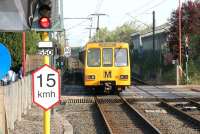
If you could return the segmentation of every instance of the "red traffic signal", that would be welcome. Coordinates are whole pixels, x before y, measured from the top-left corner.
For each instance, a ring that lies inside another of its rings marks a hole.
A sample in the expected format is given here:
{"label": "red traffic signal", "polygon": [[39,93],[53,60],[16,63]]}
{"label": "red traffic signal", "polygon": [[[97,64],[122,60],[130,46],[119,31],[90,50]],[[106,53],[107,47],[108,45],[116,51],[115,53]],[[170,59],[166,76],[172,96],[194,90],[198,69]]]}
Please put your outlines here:
{"label": "red traffic signal", "polygon": [[50,28],[51,26],[51,22],[49,18],[47,17],[41,17],[39,20],[39,26],[42,28]]}
{"label": "red traffic signal", "polygon": [[38,12],[39,18],[38,23],[40,27],[41,28],[42,28],[46,29],[51,27],[51,9],[52,7],[51,2],[52,4],[51,0],[39,0],[39,7]]}

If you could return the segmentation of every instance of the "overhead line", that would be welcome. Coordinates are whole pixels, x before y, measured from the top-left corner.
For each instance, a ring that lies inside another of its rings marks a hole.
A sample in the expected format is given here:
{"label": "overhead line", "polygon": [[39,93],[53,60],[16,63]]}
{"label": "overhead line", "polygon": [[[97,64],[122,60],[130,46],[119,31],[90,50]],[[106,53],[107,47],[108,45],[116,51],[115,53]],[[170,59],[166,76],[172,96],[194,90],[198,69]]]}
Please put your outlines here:
{"label": "overhead line", "polygon": [[63,18],[66,19],[86,19],[90,20],[92,18],[90,17],[74,17],[72,18]]}
{"label": "overhead line", "polygon": [[[137,15],[132,16],[131,13],[131,12],[136,11],[137,11],[138,8],[138,10],[139,12],[139,8],[141,10],[140,8],[144,6],[145,5],[147,5],[151,2],[153,1],[151,0],[147,2],[141,6],[140,7],[131,11],[125,13],[125,15],[136,19],[137,16],[142,14],[149,10],[158,6],[164,2],[165,1],[167,0],[162,0],[157,4],[149,8],[148,7],[145,11],[135,14]],[[124,16],[121,20],[125,18]],[[138,21],[138,20],[137,19],[137,21]],[[140,20],[140,22],[141,22],[141,21]],[[142,23],[143,23],[143,22],[142,21]]]}
{"label": "overhead line", "polygon": [[159,6],[165,2],[167,0],[161,0],[160,2],[153,6],[140,13],[139,12],[136,16],[144,13],[149,10]]}
{"label": "overhead line", "polygon": [[85,21],[81,21],[80,23],[74,25],[67,29],[65,30],[67,31],[77,27],[86,22],[88,20],[83,20]]}
{"label": "overhead line", "polygon": [[151,2],[152,4],[152,0],[151,0],[149,1],[137,8],[133,10],[126,13],[127,14],[133,12],[135,12],[136,10],[136,12],[142,9],[139,8],[143,8],[145,6],[150,4]]}

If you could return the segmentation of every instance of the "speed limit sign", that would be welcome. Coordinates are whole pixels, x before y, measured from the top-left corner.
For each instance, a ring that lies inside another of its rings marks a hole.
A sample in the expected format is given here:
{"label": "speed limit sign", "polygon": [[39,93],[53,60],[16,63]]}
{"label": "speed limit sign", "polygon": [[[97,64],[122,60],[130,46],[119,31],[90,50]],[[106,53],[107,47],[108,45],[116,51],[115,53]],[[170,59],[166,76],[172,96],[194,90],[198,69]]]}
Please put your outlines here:
{"label": "speed limit sign", "polygon": [[60,79],[59,72],[58,72],[49,66],[45,64],[45,65],[41,67],[34,72],[32,74],[32,78],[33,84],[32,82],[32,87],[33,103],[34,103],[45,110],[47,110],[51,108],[55,105],[60,102]]}

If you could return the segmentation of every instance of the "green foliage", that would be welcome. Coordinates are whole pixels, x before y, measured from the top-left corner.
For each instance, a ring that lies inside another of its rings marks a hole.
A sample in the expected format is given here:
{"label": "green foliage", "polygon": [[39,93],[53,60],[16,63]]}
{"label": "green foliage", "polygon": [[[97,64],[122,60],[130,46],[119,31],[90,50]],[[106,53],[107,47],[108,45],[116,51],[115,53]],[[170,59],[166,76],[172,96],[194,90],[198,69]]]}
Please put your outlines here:
{"label": "green foliage", "polygon": [[[128,22],[124,24],[123,25],[118,27],[112,31],[110,31],[105,27],[106,28],[101,28],[99,32],[99,37],[101,41],[110,42],[126,42],[130,44],[132,44],[131,41],[131,37],[130,35],[135,32],[139,30],[136,26],[135,23],[136,22]],[[94,40],[97,35],[96,34],[93,38],[93,40]]]}
{"label": "green foliage", "polygon": [[[6,46],[9,50],[11,54],[12,60],[12,67],[14,68],[15,72],[19,67],[22,62],[22,33],[9,33],[3,32],[1,33],[0,34],[0,42],[6,45]],[[40,39],[40,37],[38,33],[32,31],[30,32],[26,32],[26,54],[32,54],[36,53],[37,49],[37,43]]]}
{"label": "green foliage", "polygon": [[[197,83],[193,81],[195,81],[200,78],[198,76],[200,75],[199,71],[200,65],[200,54],[199,56],[200,48],[200,25],[199,27],[200,21],[200,2],[196,1],[195,2],[190,1],[183,3],[181,13],[182,17],[181,21],[182,25],[181,29],[182,31],[182,45],[185,46],[185,36],[188,35],[189,37],[189,65],[188,63],[189,69],[189,77],[191,81],[192,84]],[[179,16],[178,11],[178,7],[174,12],[173,10],[170,20],[170,24],[172,24],[170,28],[169,44],[168,42],[171,52],[175,55],[177,54],[176,50],[178,47],[179,42],[179,38],[178,19]],[[185,73],[186,71],[186,66],[185,64],[186,60],[185,55],[182,59],[182,66],[184,70]],[[179,57],[175,56],[173,57],[177,58]]]}
{"label": "green foliage", "polygon": [[26,32],[26,48],[27,54],[35,54],[37,50],[37,42],[41,40],[40,37],[39,33],[37,33],[32,31],[30,32]]}

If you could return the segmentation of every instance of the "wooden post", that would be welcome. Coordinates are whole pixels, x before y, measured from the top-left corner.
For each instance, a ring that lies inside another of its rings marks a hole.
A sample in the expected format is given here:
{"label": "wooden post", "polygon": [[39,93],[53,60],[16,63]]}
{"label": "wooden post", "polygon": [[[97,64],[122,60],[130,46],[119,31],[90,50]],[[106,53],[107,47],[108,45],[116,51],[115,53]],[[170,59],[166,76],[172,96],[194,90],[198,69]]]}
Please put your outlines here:
{"label": "wooden post", "polygon": [[21,104],[22,108],[21,106],[22,110],[22,114],[24,114],[24,101],[25,101],[24,97],[24,93],[25,85],[24,87],[25,83],[25,80],[23,78],[22,80],[21,93]]}
{"label": "wooden post", "polygon": [[24,80],[25,80],[24,85],[25,83],[24,88],[24,100],[25,98],[24,105],[24,113],[26,116],[27,112],[27,98],[28,100],[27,96],[28,98],[27,93],[28,88],[26,87],[28,87],[27,84],[28,84],[27,81],[27,77],[25,77]]}
{"label": "wooden post", "polygon": [[4,98],[4,91],[3,87],[0,86],[0,134],[2,133],[3,134],[6,132],[5,129],[5,113]]}
{"label": "wooden post", "polygon": [[10,110],[11,120],[10,124],[11,122],[10,127],[11,128],[9,129],[14,130],[14,121],[15,121],[14,117],[15,113],[13,109],[15,108],[14,104],[15,104],[13,101],[14,95],[15,97],[14,90],[15,89],[13,85],[15,84],[11,84],[10,87],[10,93],[11,93],[9,101],[9,105],[11,105],[10,109],[11,108]]}
{"label": "wooden post", "polygon": [[21,109],[21,81],[18,81],[18,86],[17,87],[18,93],[17,98],[18,100],[17,103],[18,101],[17,108],[18,106],[17,111],[17,120],[20,121],[21,121],[21,112],[22,114]]}
{"label": "wooden post", "polygon": [[29,82],[28,89],[28,109],[31,109],[32,99],[32,94],[31,90],[32,92],[31,87],[31,76],[29,74],[28,79],[28,84]]}

